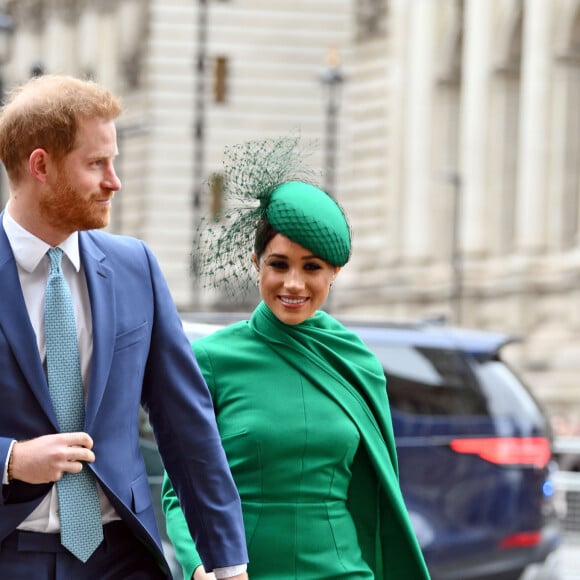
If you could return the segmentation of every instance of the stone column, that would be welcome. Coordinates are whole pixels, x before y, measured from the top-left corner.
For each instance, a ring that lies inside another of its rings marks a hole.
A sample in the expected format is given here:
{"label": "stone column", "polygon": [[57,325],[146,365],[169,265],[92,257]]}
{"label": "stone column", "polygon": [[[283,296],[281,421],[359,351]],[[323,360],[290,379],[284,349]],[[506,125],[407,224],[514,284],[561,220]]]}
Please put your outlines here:
{"label": "stone column", "polygon": [[432,166],[431,161],[433,83],[433,61],[435,50],[434,22],[437,4],[429,0],[415,0],[410,7],[407,22],[408,52],[407,64],[408,72],[406,84],[406,101],[404,105],[404,173],[403,181],[404,201],[404,228],[402,233],[404,241],[404,254],[411,259],[423,259],[430,254],[430,225],[432,218],[429,206]]}
{"label": "stone column", "polygon": [[44,55],[41,49],[39,38],[46,9],[45,5],[38,0],[20,0],[14,6],[12,14],[18,26],[13,36],[12,57],[11,61],[6,64],[7,84],[23,82],[28,79],[33,66],[40,64],[44,65]]}
{"label": "stone column", "polygon": [[544,0],[525,0],[524,12],[523,49],[520,101],[520,153],[518,161],[518,193],[516,211],[516,248],[525,253],[535,253],[546,246],[546,203],[548,158],[547,151],[549,128],[550,47],[551,3]]}
{"label": "stone column", "polygon": [[119,82],[120,38],[123,33],[123,28],[124,24],[120,21],[118,13],[120,7],[119,3],[110,0],[106,0],[98,4],[99,11],[98,18],[98,36],[100,40],[100,46],[97,55],[96,71],[98,80],[114,92],[120,91]]}
{"label": "stone column", "polygon": [[388,118],[388,170],[386,174],[386,228],[388,232],[388,247],[385,258],[399,260],[404,253],[404,239],[405,225],[402,219],[405,199],[405,174],[404,170],[405,160],[403,148],[405,140],[404,135],[405,125],[404,114],[406,103],[407,91],[406,87],[407,57],[409,46],[406,24],[411,4],[406,0],[392,0],[389,5],[389,70],[384,73],[390,75],[388,106],[387,112]]}
{"label": "stone column", "polygon": [[77,40],[75,34],[75,24],[78,18],[78,8],[74,0],[51,0],[46,3],[45,24],[42,36],[42,53],[46,63],[46,73],[58,73],[77,74]]}
{"label": "stone column", "polygon": [[479,254],[484,250],[485,240],[485,205],[488,110],[488,85],[490,73],[492,22],[491,14],[493,6],[492,1],[466,0],[464,18],[464,56],[462,70],[462,91],[459,160],[461,183],[461,214],[460,243],[463,250],[467,255]]}
{"label": "stone column", "polygon": [[99,37],[98,22],[99,24],[95,3],[90,0],[84,0],[78,24],[79,36],[82,40],[78,44],[78,63],[81,75],[93,77],[96,75],[96,65],[101,44],[101,40]]}

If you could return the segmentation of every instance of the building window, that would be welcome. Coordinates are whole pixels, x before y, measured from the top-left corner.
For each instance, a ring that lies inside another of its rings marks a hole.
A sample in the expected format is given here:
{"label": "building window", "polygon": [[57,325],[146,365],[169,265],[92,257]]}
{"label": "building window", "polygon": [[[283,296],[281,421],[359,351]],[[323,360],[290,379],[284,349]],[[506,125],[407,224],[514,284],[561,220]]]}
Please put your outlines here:
{"label": "building window", "polygon": [[228,62],[227,56],[216,56],[214,63],[214,102],[218,104],[222,104],[226,102],[227,92]]}
{"label": "building window", "polygon": [[365,41],[383,37],[386,33],[386,24],[387,0],[359,0],[356,12],[356,36],[358,41]]}
{"label": "building window", "polygon": [[217,172],[211,175],[209,180],[210,208],[209,207],[211,218],[217,222],[221,217],[223,206],[224,184],[224,177],[223,173]]}

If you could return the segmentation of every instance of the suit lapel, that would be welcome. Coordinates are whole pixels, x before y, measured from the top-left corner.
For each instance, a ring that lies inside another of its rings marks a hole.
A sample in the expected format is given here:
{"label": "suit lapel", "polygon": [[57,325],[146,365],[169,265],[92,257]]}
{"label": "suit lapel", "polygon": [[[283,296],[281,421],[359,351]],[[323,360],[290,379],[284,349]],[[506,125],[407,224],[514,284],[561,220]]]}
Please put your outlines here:
{"label": "suit lapel", "polygon": [[115,314],[114,275],[112,270],[105,265],[106,257],[96,244],[88,232],[79,232],[79,240],[81,260],[85,272],[91,305],[93,336],[93,350],[91,372],[88,388],[88,397],[85,422],[85,429],[89,431],[100,405],[107,382],[112,360],[115,339],[116,319]]}
{"label": "suit lapel", "polygon": [[57,423],[49,393],[47,381],[39,354],[35,333],[31,324],[22,292],[16,264],[9,242],[1,223],[3,213],[0,213],[0,285],[2,298],[0,302],[0,325],[26,381],[53,424],[58,429]]}

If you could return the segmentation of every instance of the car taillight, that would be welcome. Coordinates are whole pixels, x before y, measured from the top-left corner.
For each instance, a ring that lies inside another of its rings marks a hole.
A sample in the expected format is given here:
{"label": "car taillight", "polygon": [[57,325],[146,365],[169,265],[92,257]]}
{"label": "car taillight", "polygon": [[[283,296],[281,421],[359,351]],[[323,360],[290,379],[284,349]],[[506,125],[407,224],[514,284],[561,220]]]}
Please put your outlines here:
{"label": "car taillight", "polygon": [[542,538],[540,531],[531,531],[527,532],[522,532],[511,534],[500,541],[500,547],[505,548],[530,547],[540,544]]}
{"label": "car taillight", "polygon": [[450,446],[454,452],[466,454],[474,454],[491,463],[502,465],[527,465],[542,468],[547,465],[551,457],[551,449],[549,440],[542,437],[500,438],[482,438],[456,439],[451,441]]}

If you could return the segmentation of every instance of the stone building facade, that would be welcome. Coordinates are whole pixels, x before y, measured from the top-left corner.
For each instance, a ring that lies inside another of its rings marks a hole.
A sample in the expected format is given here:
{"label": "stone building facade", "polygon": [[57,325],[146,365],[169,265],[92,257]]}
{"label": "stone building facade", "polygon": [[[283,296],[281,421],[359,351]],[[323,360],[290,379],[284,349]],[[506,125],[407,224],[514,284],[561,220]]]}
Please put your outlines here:
{"label": "stone building facade", "polygon": [[[11,59],[1,67],[5,84],[22,81],[35,70],[91,76],[123,96],[126,111],[119,124],[119,172],[125,186],[115,201],[112,231],[145,238],[157,255],[179,307],[219,308],[216,297],[204,295],[190,274],[190,251],[195,226],[219,201],[219,193],[201,186],[210,175],[220,171],[224,145],[297,131],[321,145],[313,158],[351,218],[354,235],[354,256],[334,287],[330,304],[335,313],[402,319],[443,316],[460,325],[503,330],[526,338],[510,356],[548,408],[580,423],[580,285],[580,0],[161,0],[6,0],[3,4],[16,23]],[[342,81],[330,86],[327,74],[339,71]],[[341,100],[330,110],[332,86]]]}
{"label": "stone building facade", "polygon": [[[555,412],[578,424],[580,417],[578,382],[580,374],[579,278],[579,116],[579,2],[566,0],[412,1],[389,2],[387,13],[388,47],[382,68],[391,80],[386,96],[388,135],[384,152],[385,177],[375,193],[384,196],[382,227],[370,227],[368,211],[359,217],[354,231],[371,231],[353,265],[335,306],[352,312],[401,318],[444,315],[462,325],[503,330],[523,337],[525,341],[510,354],[540,398]],[[344,196],[361,187],[345,178]],[[355,170],[358,159],[351,157],[346,164]],[[348,198],[350,210],[359,200]]]}

